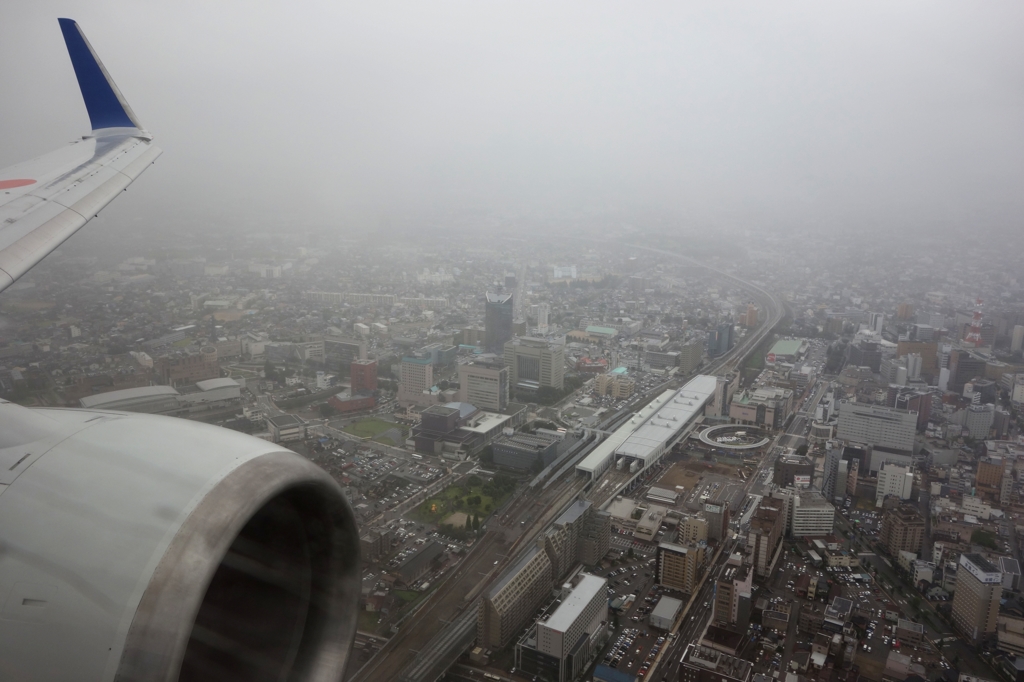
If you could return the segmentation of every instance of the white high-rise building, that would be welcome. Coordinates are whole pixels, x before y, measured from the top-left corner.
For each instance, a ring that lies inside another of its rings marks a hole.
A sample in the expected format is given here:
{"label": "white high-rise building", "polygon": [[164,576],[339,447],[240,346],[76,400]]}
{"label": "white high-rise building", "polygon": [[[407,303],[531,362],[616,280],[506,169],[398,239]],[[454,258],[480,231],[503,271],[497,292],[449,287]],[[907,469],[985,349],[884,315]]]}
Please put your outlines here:
{"label": "white high-rise building", "polygon": [[881,507],[886,496],[893,495],[902,500],[910,499],[913,481],[913,473],[909,468],[891,464],[884,464],[878,472],[876,494],[876,507]]}
{"label": "white high-rise building", "polygon": [[[558,682],[566,682],[576,679],[584,670],[599,650],[608,621],[608,599],[606,593],[607,580],[588,574],[580,574],[574,584],[563,585],[562,604],[545,620],[537,624],[535,649],[558,667]],[[521,655],[521,645],[517,654]]]}
{"label": "white high-rise building", "polygon": [[537,329],[539,334],[546,334],[549,328],[550,305],[546,303],[541,303],[533,306],[534,312],[537,322]]}
{"label": "white high-rise building", "polygon": [[843,399],[839,405],[836,436],[841,440],[860,443],[908,452],[914,449],[918,415],[916,411],[911,411],[881,406],[858,403]]}
{"label": "white high-rise building", "polygon": [[432,364],[430,358],[403,357],[402,361],[398,399],[401,404],[414,404],[418,405],[431,404],[432,400],[429,392],[433,385]]}
{"label": "white high-rise building", "polygon": [[906,356],[907,379],[912,380],[919,380],[921,377],[922,361],[923,363],[922,356],[918,353],[911,353]]}
{"label": "white high-rise building", "polygon": [[470,403],[481,409],[497,412],[504,410],[508,407],[509,397],[509,370],[496,360],[492,362],[480,361],[459,366],[458,371],[460,386],[459,401]]}
{"label": "white high-rise building", "polygon": [[785,488],[774,491],[772,497],[780,500],[784,507],[784,520],[788,534],[794,537],[814,537],[831,535],[834,528],[835,507],[817,490],[797,490],[793,488]]}
{"label": "white high-rise building", "polygon": [[1011,340],[1011,352],[1021,351],[1024,347],[1024,325],[1015,325],[1012,331]]}

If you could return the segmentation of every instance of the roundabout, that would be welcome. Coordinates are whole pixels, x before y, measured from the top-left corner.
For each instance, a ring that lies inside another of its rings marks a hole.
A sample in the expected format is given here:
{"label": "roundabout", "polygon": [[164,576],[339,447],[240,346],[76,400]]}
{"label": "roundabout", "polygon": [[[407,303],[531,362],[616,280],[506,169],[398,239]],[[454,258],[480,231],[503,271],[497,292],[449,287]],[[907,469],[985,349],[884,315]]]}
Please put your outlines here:
{"label": "roundabout", "polygon": [[767,445],[771,440],[764,430],[757,427],[733,424],[708,427],[699,434],[699,438],[702,443],[711,447],[725,450],[742,451],[756,450]]}

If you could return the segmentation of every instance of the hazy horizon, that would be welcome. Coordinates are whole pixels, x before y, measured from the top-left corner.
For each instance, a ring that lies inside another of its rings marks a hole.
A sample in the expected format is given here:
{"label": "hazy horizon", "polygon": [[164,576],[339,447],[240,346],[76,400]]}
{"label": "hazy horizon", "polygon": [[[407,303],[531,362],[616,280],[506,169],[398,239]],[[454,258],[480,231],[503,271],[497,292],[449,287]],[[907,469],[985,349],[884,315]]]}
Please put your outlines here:
{"label": "hazy horizon", "polygon": [[272,229],[276,226],[348,234],[367,228],[470,227],[485,215],[547,231],[553,222],[585,230],[589,215],[659,230],[884,231],[1003,234],[1016,230],[1023,214],[1022,64],[1016,34],[1024,9],[1016,4],[890,3],[732,5],[494,4],[304,4],[294,8],[236,3],[149,6],[119,2],[40,2],[7,8],[0,23],[0,58],[13,67],[0,74],[0,112],[7,129],[0,146],[0,168],[46,152],[87,131],[88,122],[56,20],[61,15],[76,19],[164,155],[126,195],[104,212],[103,220],[149,228]]}

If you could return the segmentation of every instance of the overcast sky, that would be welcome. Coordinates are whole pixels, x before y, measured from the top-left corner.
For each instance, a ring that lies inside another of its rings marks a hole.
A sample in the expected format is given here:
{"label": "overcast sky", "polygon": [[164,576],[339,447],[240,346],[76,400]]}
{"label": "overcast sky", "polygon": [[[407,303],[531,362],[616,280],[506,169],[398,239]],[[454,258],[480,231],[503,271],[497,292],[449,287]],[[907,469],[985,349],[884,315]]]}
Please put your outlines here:
{"label": "overcast sky", "polygon": [[353,215],[490,209],[498,213],[666,209],[690,224],[780,230],[788,226],[849,230],[959,228],[973,231],[1020,229],[1024,215],[1024,4],[1017,2],[683,3],[311,2],[61,2],[14,0],[0,6],[0,167],[36,156],[86,131],[88,122],[56,20],[60,15],[76,19],[165,155],[111,210],[112,218],[165,228],[207,217],[214,226],[241,227],[285,220],[295,226],[353,228]]}

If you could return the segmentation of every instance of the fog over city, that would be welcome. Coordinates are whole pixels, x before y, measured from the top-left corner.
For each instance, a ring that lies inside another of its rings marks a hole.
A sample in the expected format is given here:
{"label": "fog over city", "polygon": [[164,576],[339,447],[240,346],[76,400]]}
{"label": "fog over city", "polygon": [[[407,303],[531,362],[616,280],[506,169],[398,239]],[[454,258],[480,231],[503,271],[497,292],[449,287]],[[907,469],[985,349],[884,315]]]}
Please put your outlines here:
{"label": "fog over city", "polygon": [[0,640],[0,680],[335,680],[353,682],[1024,682],[1024,49],[1021,2],[517,3],[18,2],[0,4]]}
{"label": "fog over city", "polygon": [[399,228],[470,210],[508,218],[611,214],[631,223],[653,210],[681,230],[819,230],[1005,233],[1018,230],[1022,213],[1024,69],[1018,32],[1024,10],[1018,3],[917,2],[621,5],[613,3],[206,3],[48,2],[8,3],[0,27],[2,141],[0,167],[36,155],[84,132],[87,122],[54,18],[67,15],[78,21],[145,126],[166,152],[152,173],[103,217],[145,230],[205,226],[218,229],[314,228],[346,233],[389,225]]}

